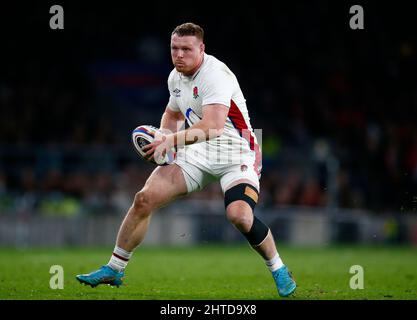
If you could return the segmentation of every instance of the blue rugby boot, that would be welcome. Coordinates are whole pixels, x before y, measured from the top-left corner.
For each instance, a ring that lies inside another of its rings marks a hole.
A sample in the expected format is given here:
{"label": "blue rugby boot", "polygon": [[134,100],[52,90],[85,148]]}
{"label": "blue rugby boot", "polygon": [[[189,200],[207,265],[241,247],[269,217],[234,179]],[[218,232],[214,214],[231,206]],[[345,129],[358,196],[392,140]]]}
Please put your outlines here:
{"label": "blue rugby boot", "polygon": [[282,266],[282,267],[272,272],[272,275],[275,281],[279,295],[282,297],[286,297],[290,295],[294,292],[296,288],[296,284],[293,278],[291,273],[285,265]]}
{"label": "blue rugby boot", "polygon": [[79,282],[84,284],[89,285],[93,288],[100,284],[108,284],[112,286],[116,286],[119,287],[122,283],[122,278],[125,274],[122,272],[118,272],[114,270],[107,265],[104,265],[99,269],[88,274],[78,275],[77,274],[76,278]]}

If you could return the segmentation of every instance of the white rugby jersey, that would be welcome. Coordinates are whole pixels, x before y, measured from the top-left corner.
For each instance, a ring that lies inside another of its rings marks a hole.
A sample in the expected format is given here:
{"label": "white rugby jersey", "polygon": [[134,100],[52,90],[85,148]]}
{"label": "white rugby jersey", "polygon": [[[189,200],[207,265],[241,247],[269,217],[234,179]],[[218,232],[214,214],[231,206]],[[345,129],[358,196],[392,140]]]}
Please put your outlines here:
{"label": "white rugby jersey", "polygon": [[[229,111],[222,136],[218,137],[205,142],[198,143],[198,145],[203,145],[210,153],[231,154],[236,157],[241,157],[243,154],[254,153],[256,159],[254,166],[258,174],[260,174],[261,166],[261,152],[251,125],[245,99],[239,85],[236,77],[226,65],[213,56],[204,53],[204,59],[202,64],[193,76],[184,76],[174,68],[171,72],[168,79],[168,87],[170,94],[168,105],[170,109],[177,112],[181,111],[190,126],[194,124],[202,119],[202,106],[210,104],[221,104],[229,107]],[[185,146],[190,147],[197,144]]]}

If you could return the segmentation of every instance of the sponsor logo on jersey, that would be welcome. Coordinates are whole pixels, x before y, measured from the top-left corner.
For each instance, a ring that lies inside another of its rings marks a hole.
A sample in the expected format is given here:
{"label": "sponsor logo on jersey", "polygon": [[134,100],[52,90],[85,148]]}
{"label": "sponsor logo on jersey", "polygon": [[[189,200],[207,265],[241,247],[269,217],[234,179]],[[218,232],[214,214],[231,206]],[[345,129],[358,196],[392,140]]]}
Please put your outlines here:
{"label": "sponsor logo on jersey", "polygon": [[180,94],[181,90],[177,88],[174,90],[173,91],[174,95],[175,93],[175,97],[180,97]]}

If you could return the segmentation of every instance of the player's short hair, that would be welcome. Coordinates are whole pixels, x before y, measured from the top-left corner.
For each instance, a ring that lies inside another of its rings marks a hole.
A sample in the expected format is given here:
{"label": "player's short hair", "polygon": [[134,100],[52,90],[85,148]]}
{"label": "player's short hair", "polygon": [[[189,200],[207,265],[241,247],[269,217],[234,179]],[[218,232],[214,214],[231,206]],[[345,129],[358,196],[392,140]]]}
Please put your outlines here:
{"label": "player's short hair", "polygon": [[196,24],[189,22],[188,22],[177,26],[173,31],[171,35],[177,34],[177,35],[181,37],[184,36],[195,36],[202,41],[204,40],[204,32],[203,28]]}

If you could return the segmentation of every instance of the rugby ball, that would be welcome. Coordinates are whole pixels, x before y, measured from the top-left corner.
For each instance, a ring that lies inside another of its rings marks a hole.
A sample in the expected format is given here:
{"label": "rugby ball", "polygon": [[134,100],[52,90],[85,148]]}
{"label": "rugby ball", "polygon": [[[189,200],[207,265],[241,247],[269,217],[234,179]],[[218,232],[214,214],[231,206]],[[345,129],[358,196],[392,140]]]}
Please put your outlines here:
{"label": "rugby ball", "polygon": [[149,162],[159,165],[167,165],[172,163],[175,159],[176,154],[174,149],[169,151],[164,157],[160,157],[157,159],[152,158],[148,160],[145,157],[146,152],[142,150],[145,146],[153,142],[156,134],[160,133],[159,129],[153,126],[147,125],[141,125],[134,129],[132,133],[132,139],[134,147],[137,152],[142,159]]}

